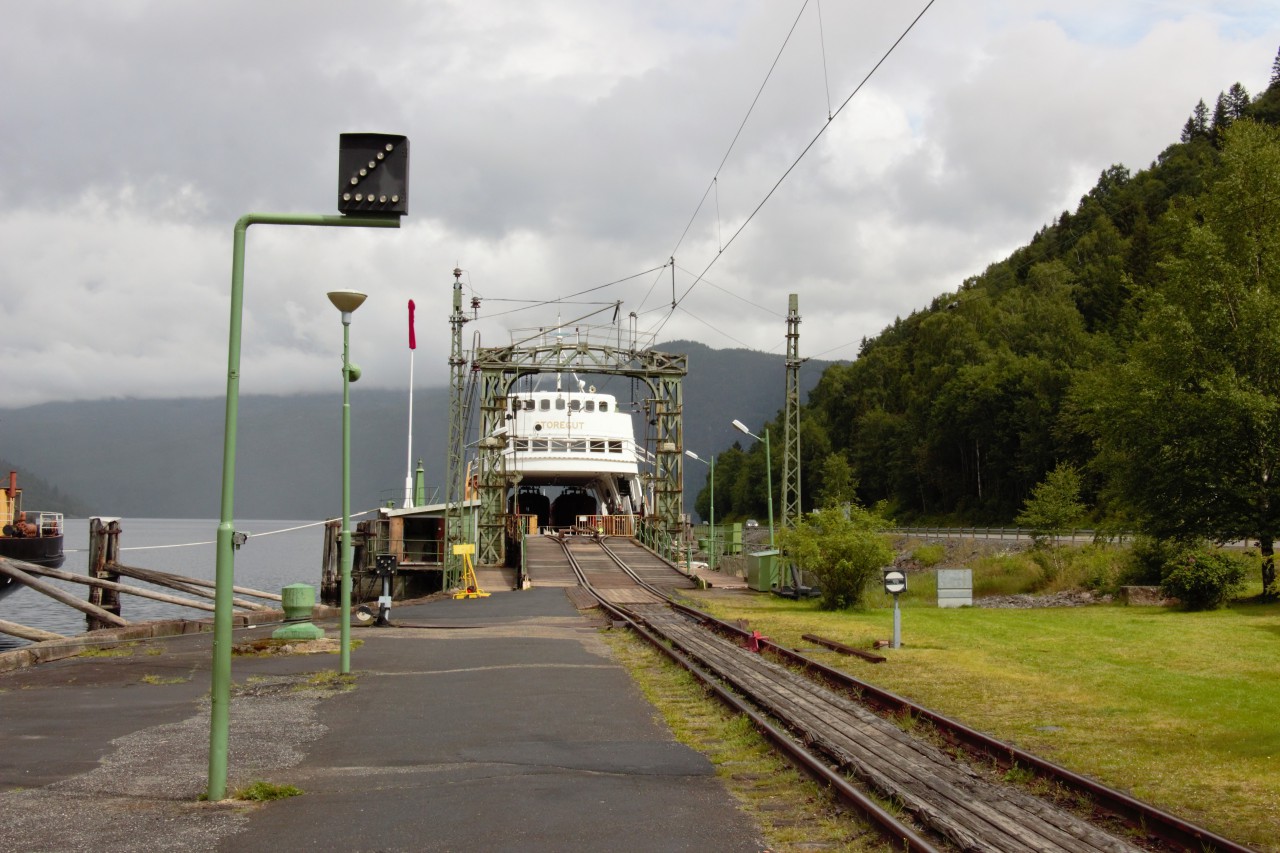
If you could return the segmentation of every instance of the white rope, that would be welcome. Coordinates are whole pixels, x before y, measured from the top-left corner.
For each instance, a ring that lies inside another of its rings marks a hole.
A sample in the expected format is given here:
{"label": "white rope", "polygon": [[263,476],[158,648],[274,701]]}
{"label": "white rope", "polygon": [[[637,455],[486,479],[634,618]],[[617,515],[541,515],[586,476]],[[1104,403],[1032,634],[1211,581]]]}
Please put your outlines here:
{"label": "white rope", "polygon": [[[176,544],[126,547],[118,549],[122,551],[156,550],[211,545],[216,544],[216,539],[203,541]],[[333,518],[272,531],[248,534],[252,537],[261,537],[290,532],[326,524],[341,519]],[[366,515],[377,512],[377,508],[352,514],[352,518]],[[80,553],[83,549],[64,550],[64,553]]]}

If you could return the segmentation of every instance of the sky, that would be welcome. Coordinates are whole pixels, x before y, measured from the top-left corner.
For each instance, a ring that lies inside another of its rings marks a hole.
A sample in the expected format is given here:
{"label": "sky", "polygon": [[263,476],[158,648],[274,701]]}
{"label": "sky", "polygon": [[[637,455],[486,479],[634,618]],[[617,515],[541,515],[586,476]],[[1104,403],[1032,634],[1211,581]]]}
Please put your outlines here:
{"label": "sky", "polygon": [[[682,340],[784,353],[788,294],[798,294],[801,356],[852,360],[860,342],[1003,258],[1080,199],[1107,166],[1146,167],[1173,141],[1196,104],[1241,81],[1252,95],[1265,88],[1280,41],[1280,0],[934,0],[808,0],[392,0],[375,4],[321,0],[40,0],[5,0],[0,43],[0,353],[8,376],[0,407],[101,398],[219,397],[226,393],[233,226],[243,213],[337,213],[339,133],[373,131],[407,135],[411,148],[409,211],[398,230],[254,225],[247,236],[241,394],[319,393],[341,387],[342,326],[325,292],[356,288],[369,296],[352,320],[351,353],[369,387],[408,388],[411,361],[416,387],[447,385],[453,269],[462,269],[466,347],[503,345],[558,324],[638,344]],[[408,350],[407,303],[415,300],[417,351]]]}

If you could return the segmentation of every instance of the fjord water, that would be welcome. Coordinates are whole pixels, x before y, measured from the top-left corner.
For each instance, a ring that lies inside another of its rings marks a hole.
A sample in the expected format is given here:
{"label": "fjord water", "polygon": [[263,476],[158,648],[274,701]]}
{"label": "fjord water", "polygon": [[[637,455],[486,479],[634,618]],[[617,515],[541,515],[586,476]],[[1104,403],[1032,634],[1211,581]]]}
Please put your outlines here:
{"label": "fjord water", "polygon": [[[251,535],[235,556],[235,584],[278,594],[283,586],[294,583],[309,583],[319,589],[324,530],[321,522],[260,520],[236,522],[236,529]],[[213,581],[215,575],[217,519],[121,519],[121,564],[157,570]],[[30,589],[21,588],[0,599],[0,619],[69,636],[86,631],[86,617],[81,612]],[[132,622],[171,618],[207,618],[213,614],[122,593],[121,616]],[[89,521],[67,519],[64,548],[67,558],[61,570],[82,575],[87,572]],[[83,600],[88,600],[88,585],[45,579]],[[190,598],[186,593],[157,587],[129,578],[120,578],[123,583]],[[0,651],[27,645],[27,641],[0,633]]]}

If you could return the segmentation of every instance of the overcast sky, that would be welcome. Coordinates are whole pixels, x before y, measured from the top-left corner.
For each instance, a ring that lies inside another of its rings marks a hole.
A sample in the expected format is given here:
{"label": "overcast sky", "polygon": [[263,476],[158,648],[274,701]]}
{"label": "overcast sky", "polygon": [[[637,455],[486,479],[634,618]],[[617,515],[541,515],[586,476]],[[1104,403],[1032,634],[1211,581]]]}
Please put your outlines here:
{"label": "overcast sky", "polygon": [[[0,353],[6,366],[2,407],[105,397],[221,396],[226,386],[232,230],[238,216],[252,212],[336,213],[338,135],[348,130],[402,133],[412,140],[410,211],[399,231],[255,226],[248,235],[241,393],[313,392],[340,387],[341,325],[325,291],[354,287],[370,294],[352,326],[352,355],[370,386],[408,386],[407,300],[417,302],[416,383],[446,384],[453,267],[464,269],[465,298],[480,297],[479,321],[466,325],[466,346],[507,344],[515,331],[600,312],[583,323],[610,324],[616,299],[624,338],[635,328],[658,338],[783,352],[788,293],[799,294],[802,355],[853,359],[859,342],[1010,253],[1077,200],[1113,162],[1140,170],[1173,142],[1194,105],[1239,81],[1254,95],[1265,87],[1280,40],[1278,0],[937,0],[859,92],[840,107],[928,1],[804,0],[419,0],[415,2],[99,0],[6,0],[0,37]],[[662,267],[674,253],[676,308],[670,267],[540,309],[512,300],[552,300]],[[742,122],[794,22],[795,29],[752,113]],[[826,124],[822,134],[750,222],[743,224]]]}

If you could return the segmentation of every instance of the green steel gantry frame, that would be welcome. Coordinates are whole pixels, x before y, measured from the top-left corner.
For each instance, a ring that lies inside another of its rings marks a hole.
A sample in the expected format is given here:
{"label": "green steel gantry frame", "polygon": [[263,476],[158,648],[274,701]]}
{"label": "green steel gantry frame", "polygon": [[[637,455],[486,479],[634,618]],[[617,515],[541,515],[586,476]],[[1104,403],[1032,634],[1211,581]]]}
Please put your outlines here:
{"label": "green steel gantry frame", "polygon": [[[559,337],[539,343],[524,342],[507,346],[477,349],[472,367],[481,373],[481,419],[478,446],[480,511],[478,537],[478,563],[486,565],[502,564],[505,560],[504,495],[507,486],[506,475],[500,468],[510,390],[521,376],[570,371],[595,374],[624,376],[644,380],[651,394],[650,413],[653,424],[651,457],[654,463],[654,515],[670,542],[680,535],[682,514],[683,427],[682,379],[687,375],[687,357],[648,350],[625,349],[597,342],[570,341]],[[449,487],[461,493],[461,473],[456,471]],[[455,312],[459,311],[459,297],[455,296]],[[460,461],[462,441],[456,442]]]}

